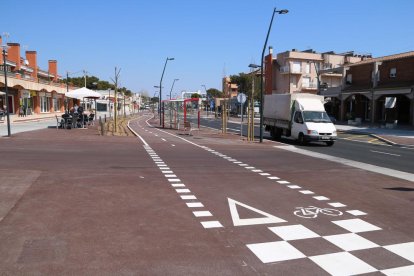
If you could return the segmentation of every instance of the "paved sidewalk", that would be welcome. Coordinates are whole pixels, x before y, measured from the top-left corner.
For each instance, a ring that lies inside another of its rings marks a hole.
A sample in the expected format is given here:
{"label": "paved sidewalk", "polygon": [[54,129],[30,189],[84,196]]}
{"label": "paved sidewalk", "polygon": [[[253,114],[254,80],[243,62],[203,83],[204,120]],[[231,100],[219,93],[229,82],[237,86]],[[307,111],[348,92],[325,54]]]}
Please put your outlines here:
{"label": "paved sidewalk", "polygon": [[349,133],[367,134],[379,138],[379,139],[394,145],[414,147],[414,128],[406,127],[408,128],[402,128],[388,129],[379,127],[363,126],[355,126],[336,124],[337,130]]}

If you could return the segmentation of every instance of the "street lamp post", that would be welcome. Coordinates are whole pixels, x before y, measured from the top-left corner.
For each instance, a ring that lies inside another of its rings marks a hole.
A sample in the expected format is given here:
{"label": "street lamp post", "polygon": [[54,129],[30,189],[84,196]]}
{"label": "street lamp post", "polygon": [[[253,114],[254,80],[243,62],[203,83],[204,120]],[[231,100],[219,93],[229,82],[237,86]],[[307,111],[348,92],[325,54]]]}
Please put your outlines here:
{"label": "street lamp post", "polygon": [[159,111],[160,125],[162,125],[162,120],[161,107],[162,91],[162,82],[166,67],[168,61],[171,60],[171,61],[175,59],[173,58],[169,58],[167,57],[165,62],[162,74],[160,81],[159,90],[160,88],[159,95]]}
{"label": "street lamp post", "polygon": [[204,85],[200,85],[204,88],[206,96],[206,112],[208,118],[209,105],[209,101],[207,93],[206,85],[202,84]]}
{"label": "street lamp post", "polygon": [[263,141],[263,104],[264,100],[263,89],[263,72],[264,67],[263,63],[264,58],[264,54],[267,44],[272,25],[275,14],[276,13],[280,14],[284,14],[288,13],[288,10],[284,9],[282,10],[278,10],[274,8],[271,20],[269,26],[267,34],[262,53],[261,58],[261,75],[260,94],[260,143],[264,142]]}
{"label": "street lamp post", "polygon": [[174,79],[174,80],[171,87],[169,98],[171,101],[171,95],[175,82],[179,80],[180,79]]}
{"label": "street lamp post", "polygon": [[3,59],[3,66],[4,72],[5,84],[6,110],[5,110],[7,118],[7,127],[8,135],[6,136],[10,137],[11,135],[10,123],[9,108],[8,93],[7,74],[6,65],[7,67],[6,60],[6,51],[7,45],[1,45],[2,49]]}
{"label": "street lamp post", "polygon": [[111,98],[110,100],[111,92],[111,88],[108,88],[108,95],[109,93],[108,97],[109,111],[109,116],[111,119],[112,114],[111,116]]}

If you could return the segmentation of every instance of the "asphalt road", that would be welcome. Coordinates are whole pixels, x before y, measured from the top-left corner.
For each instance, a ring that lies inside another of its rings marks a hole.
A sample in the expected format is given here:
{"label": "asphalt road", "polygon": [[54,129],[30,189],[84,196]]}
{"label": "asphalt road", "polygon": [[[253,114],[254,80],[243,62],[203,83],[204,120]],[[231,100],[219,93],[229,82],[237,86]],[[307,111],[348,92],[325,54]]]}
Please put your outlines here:
{"label": "asphalt road", "polygon": [[[304,146],[299,145],[296,141],[284,138],[281,142],[289,145],[293,145],[300,148],[315,152],[365,163],[409,173],[414,173],[414,148],[402,148],[398,146],[390,146],[384,143],[372,143],[350,139],[348,134],[339,134],[339,138],[333,147],[328,147],[323,143],[310,143]],[[210,119],[207,120],[203,119],[202,124],[212,128],[221,129],[221,121]],[[228,122],[228,132],[240,133],[240,124]],[[264,139],[271,139],[269,132],[264,132]],[[255,129],[256,138],[259,133],[259,129],[257,126]],[[243,132],[246,136],[246,126],[243,126]]]}
{"label": "asphalt road", "polygon": [[302,155],[283,149],[283,144],[266,141],[262,144],[243,142],[235,135],[223,136],[215,131],[201,130],[189,136],[176,131],[154,128],[146,116],[130,123],[140,137],[100,137],[94,129],[55,130],[48,129],[18,134],[13,138],[0,140],[0,261],[0,275],[63,275],[322,275],[380,273],[391,275],[403,272],[411,276],[414,271],[414,222],[412,218],[413,186],[412,182],[370,172],[350,166]]}

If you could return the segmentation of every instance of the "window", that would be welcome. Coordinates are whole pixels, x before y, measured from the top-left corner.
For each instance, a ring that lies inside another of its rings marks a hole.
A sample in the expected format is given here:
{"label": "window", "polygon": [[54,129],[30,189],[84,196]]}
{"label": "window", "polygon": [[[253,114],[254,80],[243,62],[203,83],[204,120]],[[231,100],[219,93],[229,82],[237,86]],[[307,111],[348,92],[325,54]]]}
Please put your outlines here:
{"label": "window", "polygon": [[48,94],[42,93],[39,98],[40,100],[40,104],[41,112],[43,113],[50,112],[50,95]]}
{"label": "window", "polygon": [[396,76],[396,68],[391,68],[390,71],[390,78],[395,78]]}
{"label": "window", "polygon": [[346,83],[348,84],[352,84],[352,74],[348,74],[346,77]]}
{"label": "window", "polygon": [[290,76],[290,81],[293,88],[297,88],[297,80],[296,76]]}
{"label": "window", "polygon": [[303,119],[301,113],[297,111],[294,116],[294,122],[302,124],[303,123]]}
{"label": "window", "polygon": [[291,72],[294,73],[301,73],[301,62],[295,62],[297,61],[293,62],[292,68]]}
{"label": "window", "polygon": [[302,80],[302,87],[305,87],[306,88],[310,87],[310,78],[308,77],[303,77]]}
{"label": "window", "polygon": [[309,74],[310,72],[310,65],[308,62],[305,67],[305,73]]}

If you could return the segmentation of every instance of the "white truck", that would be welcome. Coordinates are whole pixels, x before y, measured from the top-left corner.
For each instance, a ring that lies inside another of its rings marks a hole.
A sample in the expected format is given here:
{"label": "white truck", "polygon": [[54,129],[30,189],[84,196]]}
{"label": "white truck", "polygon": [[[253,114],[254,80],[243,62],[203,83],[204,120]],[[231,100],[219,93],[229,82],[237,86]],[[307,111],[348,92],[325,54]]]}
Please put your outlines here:
{"label": "white truck", "polygon": [[320,141],[325,142],[328,146],[332,146],[337,138],[336,129],[326,112],[324,106],[324,97],[318,95],[303,93],[295,94],[278,94],[266,95],[264,100],[263,121],[266,130],[270,132],[273,139],[280,139],[282,135],[287,137],[291,137],[298,140],[301,145],[312,141]]}

